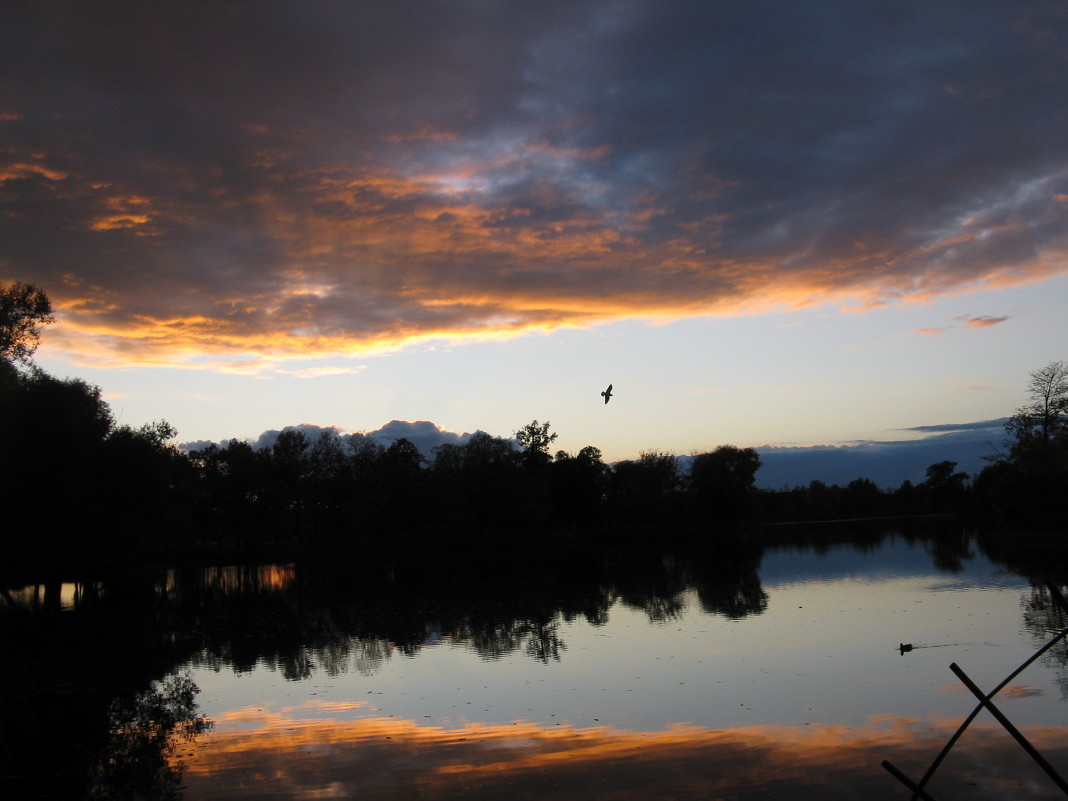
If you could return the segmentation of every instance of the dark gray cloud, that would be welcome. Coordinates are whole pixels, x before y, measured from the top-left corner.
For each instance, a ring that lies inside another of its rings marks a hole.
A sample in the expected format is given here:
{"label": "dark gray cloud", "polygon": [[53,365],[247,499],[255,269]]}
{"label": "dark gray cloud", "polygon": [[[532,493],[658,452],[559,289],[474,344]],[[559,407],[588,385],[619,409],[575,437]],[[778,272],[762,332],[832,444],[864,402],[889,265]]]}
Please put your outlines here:
{"label": "dark gray cloud", "polygon": [[969,436],[975,433],[980,433],[986,435],[1003,435],[1007,418],[999,418],[997,419],[964,423],[952,423],[916,426],[898,430],[917,432],[927,434],[958,434]]}
{"label": "dark gray cloud", "polygon": [[413,422],[393,420],[379,429],[365,434],[372,440],[386,447],[401,439],[408,439],[426,459],[432,458],[434,448],[443,444],[460,445],[465,444],[475,432],[459,434],[455,432],[445,430],[428,421],[419,421]]}
{"label": "dark gray cloud", "polygon": [[1009,316],[999,316],[997,317],[984,315],[982,316],[971,317],[966,320],[967,327],[982,328],[994,326],[1002,323],[1008,320]]}
{"label": "dark gray cloud", "polygon": [[346,436],[343,430],[335,426],[322,426],[307,423],[293,426],[287,426],[280,430],[271,430],[265,431],[255,440],[250,442],[254,450],[269,449],[273,447],[283,432],[296,432],[304,435],[306,442],[310,446],[319,440],[324,434],[340,436]]}
{"label": "dark gray cloud", "polygon": [[[0,280],[36,281],[60,304],[58,339],[87,357],[181,361],[183,352],[328,352],[343,346],[400,343],[410,337],[586,322],[632,314],[684,315],[729,310],[744,302],[850,297],[864,304],[1037,279],[1065,270],[1068,247],[1068,14],[1060,3],[968,2],[674,3],[608,0],[526,3],[253,2],[156,4],[105,2],[8,3],[0,19]],[[992,325],[1006,318],[974,317],[969,325]]]}
{"label": "dark gray cloud", "polygon": [[857,478],[867,478],[884,488],[896,488],[907,479],[915,484],[924,481],[927,467],[945,460],[957,462],[957,468],[974,478],[988,463],[987,458],[1000,453],[1006,440],[1003,419],[957,424],[944,424],[914,427],[906,430],[929,435],[920,439],[901,441],[865,441],[832,446],[790,447],[765,446],[757,448],[762,464],[757,476],[757,485],[768,490],[807,485],[814,480],[842,486]]}
{"label": "dark gray cloud", "polygon": [[[410,421],[394,420],[375,430],[364,432],[348,432],[336,426],[322,426],[308,423],[264,431],[256,439],[247,441],[256,450],[272,448],[282,432],[294,431],[304,434],[309,447],[325,434],[337,436],[344,446],[351,439],[366,440],[386,448],[401,439],[408,439],[426,459],[432,459],[434,447],[445,444],[462,445],[479,431],[459,433],[446,430],[429,421]],[[193,442],[180,443],[179,448],[187,452],[208,447],[213,442],[201,440]],[[225,441],[214,444],[226,445]]]}

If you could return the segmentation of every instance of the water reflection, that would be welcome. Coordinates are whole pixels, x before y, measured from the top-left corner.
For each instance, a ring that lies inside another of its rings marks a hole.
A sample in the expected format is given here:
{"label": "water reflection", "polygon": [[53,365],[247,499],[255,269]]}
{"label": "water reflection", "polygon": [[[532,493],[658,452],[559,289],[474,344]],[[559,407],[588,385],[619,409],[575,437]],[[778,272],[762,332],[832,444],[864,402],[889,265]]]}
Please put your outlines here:
{"label": "water reflection", "polygon": [[[1060,603],[1054,600],[1047,585],[1033,586],[1022,604],[1024,625],[1031,633],[1037,645],[1047,640],[1056,633],[1068,627],[1068,614]],[[1060,691],[1061,700],[1068,700],[1068,643],[1061,643],[1059,647],[1052,649],[1041,657],[1042,663],[1054,671]]]}
{"label": "water reflection", "polygon": [[264,664],[293,680],[307,679],[318,669],[332,675],[351,667],[364,674],[373,673],[394,650],[409,657],[442,641],[464,645],[486,659],[498,660],[517,652],[541,662],[558,661],[569,645],[560,635],[560,622],[583,619],[596,626],[605,624],[610,609],[617,604],[643,611],[650,621],[662,623],[675,619],[685,608],[684,597],[695,588],[703,610],[735,619],[762,612],[768,601],[756,573],[761,549],[751,546],[713,555],[700,550],[679,550],[666,557],[658,552],[572,552],[567,560],[549,561],[532,568],[510,563],[460,562],[447,565],[395,564],[391,570],[354,580],[351,565],[315,564],[269,569],[230,568],[211,571],[170,571],[166,580],[168,613],[174,626],[199,633],[202,644],[197,666],[226,666],[247,673]]}
{"label": "water reflection", "polygon": [[106,583],[98,581],[86,582],[73,582],[51,581],[14,588],[0,588],[0,595],[3,599],[5,607],[9,609],[19,608],[35,611],[46,611],[71,610],[75,608],[83,608],[100,600],[101,596],[106,590]]}
{"label": "water reflection", "polygon": [[200,690],[188,675],[173,675],[154,683],[146,690],[133,695],[112,698],[108,712],[108,733],[103,748],[90,765],[88,799],[179,799],[185,759],[191,753],[179,750],[184,746],[191,746],[196,737],[211,729],[211,723],[196,711],[195,696]]}
{"label": "water reflection", "polygon": [[[258,719],[259,726],[212,736],[210,744],[190,764],[186,777],[187,799],[231,799],[268,796],[281,799],[336,798],[406,799],[413,798],[545,799],[550,798],[627,799],[706,799],[721,798],[810,799],[902,798],[891,779],[872,767],[888,754],[904,765],[918,765],[941,745],[952,726],[896,720],[857,734],[840,727],[760,726],[714,731],[683,725],[657,732],[635,732],[610,728],[543,727],[520,722],[504,725],[443,728],[383,718],[315,723],[275,716]],[[929,788],[938,797],[1040,799],[1051,797],[1036,769],[1013,742],[987,727],[976,732]],[[1026,734],[1052,760],[1068,759],[1063,730],[1032,728]]]}
{"label": "water reflection", "polygon": [[48,589],[63,587],[62,582],[48,582],[43,592],[9,592],[0,619],[0,689],[0,782],[6,797],[29,799],[179,798],[182,755],[181,745],[207,730],[209,723],[196,706],[196,684],[179,666],[191,659],[196,649],[164,627],[153,584],[140,579],[67,584],[92,590],[71,592],[67,603],[45,601],[65,595]]}
{"label": "water reflection", "polygon": [[[507,561],[486,553],[428,562],[297,564],[171,570],[142,576],[9,587],[1,594],[0,639],[15,646],[1,650],[0,781],[20,798],[121,798],[124,786],[147,798],[175,798],[183,781],[186,799],[246,797],[276,796],[544,798],[553,795],[601,797],[899,797],[899,790],[878,766],[886,757],[908,770],[938,750],[955,711],[965,714],[970,704],[947,674],[918,699],[923,716],[903,712],[909,690],[947,643],[975,654],[985,635],[959,636],[985,608],[963,608],[936,585],[960,590],[978,581],[968,570],[978,550],[966,532],[859,525],[845,538],[841,527],[784,528],[727,549],[689,543],[641,549],[594,547],[544,553],[538,560]],[[982,797],[968,781],[1015,798],[1045,797],[1018,785],[1027,769],[992,733],[978,733],[945,776],[946,796]],[[922,547],[932,567],[880,607],[878,624],[851,615],[871,586],[856,573],[873,553],[887,570],[903,550],[893,544]],[[1023,606],[1023,622],[1040,640],[1066,623],[1037,588]],[[1062,751],[1045,720],[1033,721],[1027,732],[1053,761]],[[1022,683],[1006,696],[1019,705],[1041,703],[1042,688]],[[820,582],[796,572],[812,553],[819,553]],[[1047,657],[1066,691],[1064,650]],[[898,641],[915,640],[916,651],[898,654]],[[1011,610],[1017,632],[1021,610]]]}

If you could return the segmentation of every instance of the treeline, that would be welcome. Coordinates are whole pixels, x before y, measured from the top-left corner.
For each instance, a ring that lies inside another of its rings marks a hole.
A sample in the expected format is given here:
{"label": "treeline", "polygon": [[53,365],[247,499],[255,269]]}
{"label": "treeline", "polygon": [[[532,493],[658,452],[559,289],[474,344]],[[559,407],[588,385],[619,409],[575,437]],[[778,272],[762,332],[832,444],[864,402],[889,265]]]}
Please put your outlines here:
{"label": "treeline", "polygon": [[406,439],[385,447],[363,436],[341,438],[329,430],[311,442],[300,431],[283,431],[273,446],[256,451],[238,440],[188,454],[195,477],[195,535],[204,544],[238,540],[244,543],[294,541],[309,543],[380,538],[400,532],[425,540],[443,536],[445,541],[420,543],[448,547],[454,538],[537,531],[586,531],[609,525],[617,529],[669,522],[679,525],[705,520],[734,525],[748,510],[759,460],[752,450],[727,447],[696,457],[689,476],[682,475],[675,456],[653,452],[609,467],[596,447],[586,446],[576,454],[549,450],[556,435],[536,419],[516,432],[515,440],[478,433],[461,445],[439,445],[428,460]]}
{"label": "treeline", "polygon": [[556,438],[548,422],[531,421],[508,439],[478,433],[462,444],[441,445],[427,458],[407,439],[385,446],[363,435],[340,437],[329,429],[313,440],[298,430],[283,431],[270,448],[256,449],[239,439],[186,454],[170,443],[177,432],[162,420],[137,428],[117,424],[99,389],[77,379],[57,379],[34,365],[32,355],[41,326],[51,321],[51,306],[41,291],[19,284],[0,290],[0,481],[6,500],[0,544],[0,568],[140,560],[183,552],[260,551],[282,548],[372,550],[386,546],[447,550],[475,544],[534,550],[536,536],[648,536],[648,531],[684,531],[699,537],[716,536],[748,523],[936,513],[975,513],[1020,523],[1051,523],[1068,482],[1068,366],[1059,361],[1031,374],[1030,403],[1009,419],[1006,451],[974,478],[958,471],[951,460],[931,465],[923,482],[886,490],[861,477],[843,487],[814,483],[775,492],[755,489],[760,460],[754,449],[725,446],[684,459],[654,450],[609,466],[594,445],[572,454],[551,449]]}

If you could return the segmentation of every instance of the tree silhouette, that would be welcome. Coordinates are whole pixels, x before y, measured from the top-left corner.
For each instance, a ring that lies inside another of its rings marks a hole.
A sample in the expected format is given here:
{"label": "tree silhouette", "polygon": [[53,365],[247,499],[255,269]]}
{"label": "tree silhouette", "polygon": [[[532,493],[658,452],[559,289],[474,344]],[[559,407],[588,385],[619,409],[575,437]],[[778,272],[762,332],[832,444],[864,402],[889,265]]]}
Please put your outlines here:
{"label": "tree silhouette", "polygon": [[956,511],[961,509],[967,492],[968,473],[956,471],[957,462],[947,460],[930,465],[926,471],[926,479],[921,486],[921,490],[928,498],[928,503],[930,511]]}
{"label": "tree silhouette", "polygon": [[751,512],[755,496],[755,477],[760,465],[759,455],[751,448],[739,448],[726,444],[709,453],[694,455],[689,476],[689,488],[696,496],[699,509],[704,517],[725,524],[734,525]]}
{"label": "tree silhouette", "polygon": [[601,451],[593,446],[584,446],[574,458],[563,451],[558,452],[548,470],[549,482],[554,521],[557,525],[587,527],[595,523],[600,512],[607,486],[609,470],[602,460]]}
{"label": "tree silhouette", "polygon": [[638,460],[624,461],[614,465],[608,484],[608,498],[613,515],[621,522],[647,524],[654,520],[663,519],[668,510],[668,497],[679,488],[678,460],[676,456],[655,450],[641,452]]}
{"label": "tree silhouette", "polygon": [[[507,440],[478,431],[461,444],[441,445],[428,460],[404,438],[384,447],[366,435],[344,435],[328,429],[313,442],[298,428],[283,430],[268,449],[234,439],[183,455],[170,442],[177,432],[164,420],[139,427],[117,426],[100,390],[78,379],[56,379],[31,363],[42,326],[52,321],[51,302],[33,285],[17,283],[0,289],[0,483],[14,500],[0,535],[0,556],[19,564],[52,565],[134,560],[183,548],[202,557],[236,551],[249,558],[281,553],[375,547],[377,554],[399,554],[407,547],[433,546],[440,553],[485,549],[488,543],[505,554],[529,538],[499,538],[501,532],[566,536],[600,535],[613,528],[641,537],[675,527],[708,527],[728,534],[742,522],[804,520],[927,512],[966,512],[971,503],[1004,516],[1024,508],[1023,518],[1051,520],[1068,479],[1068,362],[1054,362],[1030,374],[1029,403],[1017,410],[1007,425],[1010,447],[970,485],[951,460],[932,464],[923,483],[885,492],[863,476],[842,487],[818,483],[777,492],[755,489],[760,460],[755,450],[727,445],[694,456],[685,476],[675,455],[654,450],[607,467],[598,448],[588,445],[576,454],[549,451],[557,436],[546,421],[532,420]],[[44,518],[47,509],[48,538],[34,537]]]}
{"label": "tree silhouette", "polygon": [[517,431],[515,437],[522,451],[522,462],[530,469],[540,469],[551,461],[549,450],[550,445],[556,440],[558,435],[549,431],[551,425],[548,421],[541,423],[535,419]]}
{"label": "tree silhouette", "polygon": [[39,343],[41,327],[54,321],[52,305],[45,293],[33,285],[17,282],[5,287],[0,287],[0,360],[29,364]]}
{"label": "tree silhouette", "polygon": [[1017,410],[1008,423],[1008,430],[1013,439],[1013,448],[1026,448],[1037,441],[1046,444],[1065,436],[1068,426],[1068,362],[1056,361],[1030,373],[1028,388],[1030,402]]}
{"label": "tree silhouette", "polygon": [[471,526],[481,532],[506,528],[516,517],[515,510],[523,504],[523,485],[520,474],[519,455],[510,441],[477,431],[462,445],[444,445],[436,448],[431,472],[436,490],[436,504],[441,513],[454,523]]}
{"label": "tree silhouette", "polygon": [[1006,517],[1036,523],[1050,523],[1059,517],[1060,499],[1068,482],[1068,363],[1059,360],[1032,372],[1028,384],[1029,403],[1017,409],[1006,425],[1009,442],[1008,452],[1000,455],[982,471],[976,483],[976,492],[981,503]]}

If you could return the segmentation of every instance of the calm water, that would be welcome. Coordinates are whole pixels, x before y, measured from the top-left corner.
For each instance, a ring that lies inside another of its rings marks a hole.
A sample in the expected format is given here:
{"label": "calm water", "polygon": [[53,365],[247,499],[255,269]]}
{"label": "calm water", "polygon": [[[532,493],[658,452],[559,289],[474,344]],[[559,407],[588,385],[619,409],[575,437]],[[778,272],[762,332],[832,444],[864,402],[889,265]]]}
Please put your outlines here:
{"label": "calm water", "polygon": [[[976,701],[948,668],[955,661],[984,689],[991,689],[1066,623],[1049,611],[1046,592],[986,558],[968,538],[951,533],[930,541],[898,527],[852,532],[840,527],[807,535],[811,544],[755,547],[732,555],[683,550],[579,557],[563,567],[500,564],[276,566],[168,572],[149,586],[74,585],[24,588],[7,597],[8,640],[32,648],[42,627],[69,638],[64,653],[74,666],[35,668],[29,654],[18,678],[34,691],[14,715],[24,730],[80,705],[77,660],[103,689],[94,731],[76,729],[77,747],[53,749],[71,793],[88,774],[88,793],[111,798],[137,786],[142,796],[195,799],[414,798],[604,799],[909,798],[909,792],[879,766],[886,758],[917,779]],[[937,798],[1061,798],[1064,794],[984,712],[928,786]],[[997,703],[1054,766],[1068,776],[1068,706],[1064,699],[1066,651],[1063,642],[1002,690]],[[6,776],[25,783],[24,767],[8,767]],[[116,615],[136,603],[140,613]]]}

